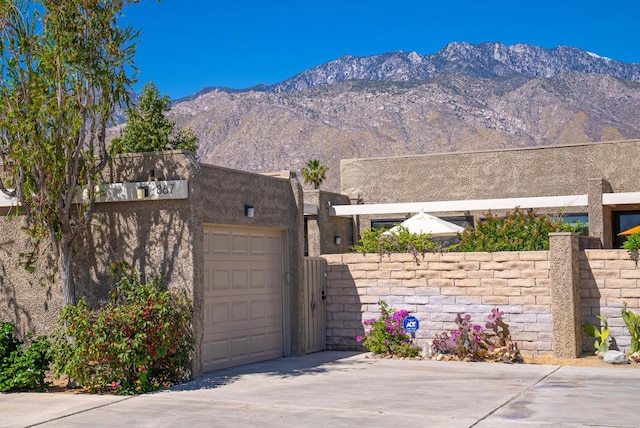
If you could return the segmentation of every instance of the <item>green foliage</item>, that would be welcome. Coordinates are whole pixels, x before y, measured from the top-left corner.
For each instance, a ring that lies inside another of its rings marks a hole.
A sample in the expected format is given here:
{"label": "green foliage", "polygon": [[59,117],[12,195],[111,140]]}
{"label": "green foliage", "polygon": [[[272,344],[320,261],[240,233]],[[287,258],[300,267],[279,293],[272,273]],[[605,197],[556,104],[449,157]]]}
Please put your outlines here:
{"label": "green foliage", "polygon": [[122,138],[117,138],[112,141],[109,150],[111,154],[153,152],[167,150],[186,150],[197,153],[197,138],[192,130],[175,130],[176,124],[164,116],[170,109],[170,100],[168,95],[160,96],[159,91],[153,82],[143,85],[138,105],[127,110],[127,121]]}
{"label": "green foliage", "polygon": [[627,303],[624,301],[622,311],[622,317],[631,336],[631,348],[630,353],[640,352],[640,315],[627,310]]}
{"label": "green foliage", "polygon": [[410,335],[405,332],[403,326],[403,320],[410,314],[405,310],[396,311],[389,308],[384,300],[379,301],[381,314],[380,318],[364,321],[364,325],[370,327],[364,337],[359,336],[355,339],[364,346],[371,352],[378,355],[389,355],[401,357],[415,357],[420,355],[421,349],[412,343]]}
{"label": "green foliage", "polygon": [[485,360],[491,360],[510,363],[523,361],[516,343],[511,340],[508,324],[502,318],[504,314],[496,308],[487,316],[488,321],[483,329],[482,325],[471,323],[471,316],[458,314],[455,321],[458,326],[457,329],[435,335],[432,346],[435,353],[455,355],[460,360],[480,361]]}
{"label": "green foliage", "polygon": [[637,260],[638,250],[640,250],[640,233],[636,233],[628,236],[626,240],[623,243],[622,248],[628,250],[632,257]]}
{"label": "green foliage", "polygon": [[46,372],[49,368],[50,360],[50,343],[45,336],[34,338],[29,332],[26,337],[28,343],[24,343],[14,335],[15,328],[14,324],[9,322],[1,322],[0,327],[0,392],[30,390],[43,391],[48,385],[45,381]]}
{"label": "green foliage", "polygon": [[565,224],[559,219],[554,219],[545,215],[537,215],[532,211],[525,212],[517,208],[512,212],[507,213],[504,218],[498,217],[489,212],[484,221],[478,222],[475,227],[466,228],[460,236],[459,249],[464,252],[528,251],[543,250],[549,250],[549,233],[562,231],[579,232],[581,224]]}
{"label": "green foliage", "polygon": [[411,233],[406,227],[400,226],[393,233],[385,234],[383,229],[371,229],[363,231],[359,244],[352,247],[353,250],[364,254],[369,253],[376,253],[381,256],[397,253],[408,253],[413,255],[417,264],[420,255],[424,257],[424,254],[443,251],[443,244],[440,242],[432,241],[430,235],[426,234],[417,234]]}
{"label": "green foliage", "polygon": [[326,173],[329,169],[328,167],[320,163],[320,161],[316,159],[308,161],[305,167],[301,168],[301,173],[305,184],[312,184],[314,187],[314,189],[318,189],[321,185],[323,181],[326,177]]}
{"label": "green foliage", "polygon": [[596,354],[604,353],[609,351],[608,339],[610,335],[610,330],[606,318],[598,314],[597,318],[602,322],[602,328],[598,328],[598,327],[592,324],[587,323],[583,324],[583,328],[586,334],[590,337],[595,339],[594,345],[596,349]]}
{"label": "green foliage", "polygon": [[[121,28],[116,24],[125,5],[138,0],[70,1],[38,0],[5,0],[0,3],[0,66],[2,77],[0,81],[0,160],[4,165],[5,178],[0,180],[0,191],[18,200],[21,211],[28,220],[27,231],[34,244],[33,250],[21,259],[28,268],[34,265],[41,241],[48,240],[55,260],[65,303],[73,304],[72,245],[77,234],[86,229],[91,220],[100,171],[107,165],[106,130],[116,108],[127,101],[132,79],[136,32],[129,27]],[[86,190],[86,202],[78,205],[73,201],[81,190]]]}
{"label": "green foliage", "polygon": [[114,289],[110,294],[111,300],[105,303],[97,310],[89,309],[84,298],[75,306],[66,306],[59,320],[60,328],[54,336],[54,362],[56,373],[65,374],[96,391],[111,391],[122,394],[134,394],[147,392],[187,380],[190,376],[190,363],[193,353],[194,339],[191,331],[192,305],[184,295],[164,289],[158,277],[149,283],[142,283],[138,272],[125,261],[112,265],[113,274],[119,278]]}

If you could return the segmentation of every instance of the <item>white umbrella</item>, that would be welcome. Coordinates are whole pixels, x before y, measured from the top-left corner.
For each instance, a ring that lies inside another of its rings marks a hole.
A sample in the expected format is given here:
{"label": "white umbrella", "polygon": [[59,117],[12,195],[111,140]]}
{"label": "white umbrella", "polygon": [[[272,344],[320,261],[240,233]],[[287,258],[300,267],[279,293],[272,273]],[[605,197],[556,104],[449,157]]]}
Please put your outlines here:
{"label": "white umbrella", "polygon": [[419,213],[401,223],[399,226],[395,226],[382,234],[393,234],[398,230],[400,226],[406,228],[409,232],[417,234],[428,234],[433,237],[448,236],[453,236],[464,231],[463,227],[457,225],[420,211]]}

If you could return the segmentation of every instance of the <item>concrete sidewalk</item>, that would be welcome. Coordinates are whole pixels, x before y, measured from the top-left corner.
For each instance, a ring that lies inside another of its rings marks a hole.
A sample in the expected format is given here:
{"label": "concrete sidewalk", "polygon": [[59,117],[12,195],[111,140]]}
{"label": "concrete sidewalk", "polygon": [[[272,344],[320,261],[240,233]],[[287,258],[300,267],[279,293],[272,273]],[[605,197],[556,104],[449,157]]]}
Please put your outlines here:
{"label": "concrete sidewalk", "polygon": [[327,352],[295,358],[288,358],[210,373],[202,378],[168,390],[136,397],[63,394],[0,394],[0,427],[42,426],[47,427],[177,427],[351,427],[416,426],[420,427],[571,426],[638,427],[637,397],[640,392],[640,370],[608,368],[601,369],[549,366],[366,359],[362,354]]}

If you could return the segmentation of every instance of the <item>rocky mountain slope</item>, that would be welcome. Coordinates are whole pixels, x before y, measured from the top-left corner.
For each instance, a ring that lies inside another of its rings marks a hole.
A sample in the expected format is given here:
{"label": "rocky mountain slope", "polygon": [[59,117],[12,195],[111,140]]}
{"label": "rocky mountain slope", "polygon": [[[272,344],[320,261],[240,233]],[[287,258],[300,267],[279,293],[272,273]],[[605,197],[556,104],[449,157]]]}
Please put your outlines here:
{"label": "rocky mountain slope", "polygon": [[339,159],[564,144],[640,137],[640,64],[622,63],[569,47],[550,50],[528,45],[517,45],[452,43],[439,53],[427,56],[400,52],[361,58],[347,56],[309,70],[276,85],[259,87],[244,91],[219,89],[206,89],[193,96],[175,102],[169,115],[182,127],[191,127],[200,139],[200,159],[204,162],[257,172],[291,169],[297,171],[311,158],[318,158],[331,168],[324,189],[339,190]]}

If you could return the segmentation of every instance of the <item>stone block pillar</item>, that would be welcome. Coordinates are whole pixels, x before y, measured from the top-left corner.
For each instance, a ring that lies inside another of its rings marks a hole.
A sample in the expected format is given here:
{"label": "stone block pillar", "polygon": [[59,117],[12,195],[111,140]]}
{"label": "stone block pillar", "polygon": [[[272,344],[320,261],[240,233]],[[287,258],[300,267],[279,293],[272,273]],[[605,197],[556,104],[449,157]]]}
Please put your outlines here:
{"label": "stone block pillar", "polygon": [[579,257],[579,248],[578,235],[567,232],[550,233],[550,264],[552,311],[553,353],[555,357],[570,358],[581,356],[582,348],[582,320],[580,296]]}

